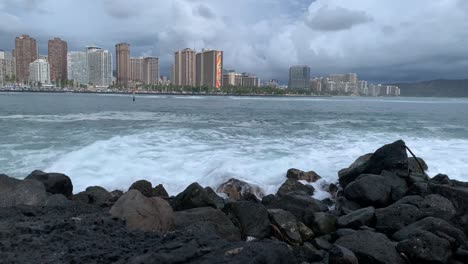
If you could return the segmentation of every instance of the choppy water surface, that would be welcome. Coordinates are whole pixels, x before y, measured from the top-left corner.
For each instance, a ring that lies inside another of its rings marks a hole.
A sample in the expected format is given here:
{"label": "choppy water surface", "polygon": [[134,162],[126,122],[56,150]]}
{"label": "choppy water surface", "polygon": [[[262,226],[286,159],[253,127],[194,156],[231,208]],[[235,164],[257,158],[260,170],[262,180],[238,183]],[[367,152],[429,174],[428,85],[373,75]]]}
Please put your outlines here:
{"label": "choppy water surface", "polygon": [[35,169],[62,172],[72,177],[76,191],[83,190],[86,186],[99,185],[111,189],[126,189],[134,180],[147,179],[155,184],[162,183],[172,195],[181,191],[189,184],[196,181],[206,186],[216,186],[229,178],[234,177],[259,185],[269,193],[274,192],[284,180],[286,170],[293,167],[305,170],[314,170],[326,179],[335,180],[339,169],[347,166],[359,156],[373,151],[382,145],[403,138],[418,156],[422,156],[429,164],[430,174],[445,173],[453,178],[468,180],[468,99],[362,98],[288,98],[139,96],[133,103],[131,97],[122,95],[0,93],[0,172],[20,178]]}

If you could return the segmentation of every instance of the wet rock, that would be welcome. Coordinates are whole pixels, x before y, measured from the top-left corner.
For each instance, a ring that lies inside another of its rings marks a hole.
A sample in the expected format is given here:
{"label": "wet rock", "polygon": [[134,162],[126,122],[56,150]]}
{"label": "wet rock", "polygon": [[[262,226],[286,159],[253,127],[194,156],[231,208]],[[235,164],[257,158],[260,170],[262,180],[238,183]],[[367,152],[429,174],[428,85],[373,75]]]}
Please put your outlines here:
{"label": "wet rock", "polygon": [[322,178],[322,177],[313,171],[306,172],[296,169],[292,168],[294,169],[289,169],[286,176],[288,179],[297,180],[299,181],[300,180],[306,181],[310,183],[313,183],[317,181]]}
{"label": "wet rock", "polygon": [[376,229],[380,231],[388,234],[392,234],[397,231],[406,226],[417,221],[422,218],[422,214],[416,206],[408,204],[394,204],[388,207],[376,210]]}
{"label": "wet rock", "polygon": [[429,195],[424,197],[418,196],[407,196],[398,201],[396,204],[410,204],[416,206],[419,210],[423,216],[430,216],[442,219],[449,221],[456,215],[456,210],[451,201],[439,195]]}
{"label": "wet rock", "polygon": [[50,207],[65,207],[70,206],[74,203],[69,200],[63,195],[59,194],[53,194],[55,195],[50,195],[47,199],[45,206]]}
{"label": "wet rock", "polygon": [[245,201],[239,201],[228,205],[226,210],[231,214],[240,227],[242,236],[244,239],[248,237],[254,237],[258,239],[261,239],[269,237],[271,233],[271,225],[267,209],[263,205],[251,202]]}
{"label": "wet rock", "polygon": [[391,203],[391,192],[392,190],[390,185],[385,181],[385,177],[378,175],[362,175],[350,184],[345,188],[344,193],[347,199],[354,201],[358,203],[363,206],[385,207]]}
{"label": "wet rock", "polygon": [[[420,173],[423,174],[428,170],[428,166],[424,160],[422,158],[418,157],[417,158],[417,162],[416,159],[414,157],[410,157],[409,159],[408,157],[408,168],[410,172]],[[420,164],[422,167],[422,171],[421,168],[419,165]],[[419,164],[418,163],[419,161]]]}
{"label": "wet rock", "polygon": [[361,157],[359,163],[357,160],[354,166],[350,169],[340,171],[339,176],[339,181],[342,187],[345,188],[358,177],[363,174],[373,174],[378,175],[384,170],[401,173],[403,175],[408,175],[408,158],[404,141],[400,140],[390,144],[386,145],[380,148],[366,161],[367,157]]}
{"label": "wet rock", "polygon": [[358,176],[363,173],[361,172],[364,168],[364,165],[369,161],[373,154],[374,153],[369,153],[362,156],[361,156],[352,163],[348,168],[342,169],[338,172],[339,179],[340,178],[349,178],[349,182],[351,182],[356,178],[352,179],[352,175],[356,174]]}
{"label": "wet rock", "polygon": [[340,214],[348,214],[354,211],[358,210],[362,208],[358,203],[349,200],[344,197],[339,197],[336,199],[335,208]]}
{"label": "wet rock", "polygon": [[429,187],[432,193],[438,194],[446,198],[452,202],[456,209],[458,214],[463,214],[468,213],[468,188],[464,187],[436,184],[429,184]]}
{"label": "wet rock", "polygon": [[442,236],[451,242],[453,246],[457,247],[465,243],[466,238],[463,232],[444,220],[432,217],[427,217],[403,228],[391,236],[398,241],[402,241],[409,238],[412,234],[422,230],[424,231],[428,231],[439,236]]}
{"label": "wet rock", "polygon": [[260,187],[251,185],[244,181],[239,180],[232,178],[227,181],[219,186],[216,190],[217,193],[225,193],[230,198],[237,201],[240,200],[249,200],[253,195],[257,200],[261,200],[265,195],[263,191],[262,191]]}
{"label": "wet rock", "polygon": [[434,184],[447,185],[451,185],[451,181],[449,177],[447,175],[443,174],[438,174],[429,180],[429,183]]}
{"label": "wet rock", "polygon": [[209,187],[203,188],[198,183],[194,183],[189,186],[181,193],[174,198],[171,203],[172,207],[177,211],[184,210],[201,207],[212,207],[218,209],[224,208],[224,200],[220,197]]}
{"label": "wet rock", "polygon": [[114,203],[124,194],[123,191],[119,190],[115,190],[110,192],[111,198],[107,201],[110,203]]}
{"label": "wet rock", "polygon": [[338,190],[339,192],[339,187],[335,184],[331,183],[327,183],[321,186],[322,190],[326,191],[327,192],[332,196],[330,197],[336,198],[337,196]]}
{"label": "wet rock", "polygon": [[398,252],[405,254],[409,258],[412,263],[446,263],[451,255],[451,246],[449,242],[445,239],[439,237],[427,231],[420,230],[413,233],[406,239],[397,244],[396,248]]}
{"label": "wet rock", "polygon": [[338,245],[335,245],[331,248],[330,253],[329,260],[329,264],[359,264],[359,262],[357,258],[353,252],[346,248]]}
{"label": "wet rock", "polygon": [[382,171],[381,176],[385,177],[385,183],[391,186],[391,197],[392,201],[397,201],[403,197],[405,196],[408,191],[408,186],[406,180],[400,177],[397,173],[393,172],[386,171]]}
{"label": "wet rock", "polygon": [[325,259],[326,261],[327,255],[325,251],[317,249],[313,244],[307,242],[302,245],[303,246],[298,246],[294,247],[295,253],[296,256],[303,261],[309,263],[323,263]]}
{"label": "wet rock", "polygon": [[83,203],[88,204],[99,206],[108,206],[108,201],[112,199],[112,195],[105,189],[103,187],[97,186],[90,186],[92,187],[88,187],[84,192],[77,193],[79,194],[74,195],[73,200],[75,200]]}
{"label": "wet rock", "polygon": [[0,207],[10,207],[20,205],[32,205],[41,206],[45,205],[47,199],[47,195],[44,184],[38,181],[34,180],[20,180],[13,178],[9,177],[6,175],[0,175]]}
{"label": "wet rock", "polygon": [[305,193],[310,196],[314,194],[315,190],[313,186],[309,185],[305,185],[298,181],[297,180],[287,179],[281,186],[278,191],[276,195],[284,195],[292,192],[301,191]]}
{"label": "wet rock", "polygon": [[61,194],[68,198],[71,198],[73,191],[73,185],[71,179],[67,175],[59,173],[47,173],[37,170],[35,170],[24,179],[31,180],[35,180],[39,181],[43,183],[47,192],[53,194]]}
{"label": "wet rock", "polygon": [[333,245],[331,242],[331,235],[323,235],[325,236],[321,236],[314,239],[313,241],[316,246],[321,249],[329,251],[333,246]]}
{"label": "wet rock", "polygon": [[189,227],[194,224],[207,222],[214,225],[216,232],[220,237],[229,241],[239,241],[241,237],[240,231],[232,222],[221,210],[215,209],[211,207],[202,207],[200,208],[196,208],[180,211],[175,212],[175,219],[176,229],[183,230]]}
{"label": "wet rock", "polygon": [[291,193],[277,197],[271,197],[271,199],[263,199],[262,202],[268,209],[281,209],[286,210],[290,212],[300,221],[308,225],[307,221],[308,217],[314,213],[327,211],[328,207],[324,203],[305,194],[301,193]]}
{"label": "wet rock", "polygon": [[362,226],[371,226],[371,224],[374,220],[375,214],[375,208],[373,207],[365,207],[367,208],[360,209],[338,218],[337,223],[338,226],[344,228],[351,228],[356,229]]}
{"label": "wet rock", "polygon": [[355,254],[358,259],[360,264],[404,264],[405,262],[396,250],[394,244],[385,235],[368,231],[358,231],[351,235],[345,236],[338,239],[335,244],[349,249]]}
{"label": "wet rock", "polygon": [[308,222],[309,225],[312,229],[314,233],[315,234],[319,236],[329,234],[335,231],[336,229],[336,224],[337,220],[336,216],[335,216],[331,214],[321,212],[317,212],[312,215],[312,219]]}
{"label": "wet rock", "polygon": [[153,197],[159,197],[166,198],[170,196],[162,184],[160,184],[153,188],[152,193]]}
{"label": "wet rock", "polygon": [[302,239],[297,225],[297,221],[295,216],[289,212],[281,209],[269,209],[268,211],[271,221],[280,233],[281,236],[279,238],[289,243],[294,245],[298,245],[302,243]]}
{"label": "wet rock", "polygon": [[302,239],[302,241],[309,241],[315,237],[313,230],[308,227],[303,223],[299,221],[297,223],[298,229]]}
{"label": "wet rock", "polygon": [[153,190],[152,183],[146,180],[140,180],[135,182],[129,187],[129,191],[132,190],[136,190],[140,191],[140,193],[147,197],[153,197]]}
{"label": "wet rock", "polygon": [[174,213],[167,201],[156,197],[150,198],[144,196],[137,190],[130,190],[120,198],[111,208],[110,213],[114,217],[119,218],[125,221],[128,228],[132,230],[136,230],[156,232],[162,234],[175,228]]}

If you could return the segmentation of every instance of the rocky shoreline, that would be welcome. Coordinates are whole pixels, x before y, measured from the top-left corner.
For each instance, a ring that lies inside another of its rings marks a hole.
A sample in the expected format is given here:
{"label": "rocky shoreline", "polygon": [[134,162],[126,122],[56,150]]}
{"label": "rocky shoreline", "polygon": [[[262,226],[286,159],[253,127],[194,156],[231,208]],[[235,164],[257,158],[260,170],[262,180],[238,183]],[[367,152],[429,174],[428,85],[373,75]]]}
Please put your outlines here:
{"label": "rocky shoreline", "polygon": [[170,197],[162,185],[153,186],[150,182],[143,180],[135,182],[126,192],[106,190],[98,186],[89,187],[83,192],[74,194],[72,180],[64,174],[34,171],[22,181],[0,174],[0,263],[240,263],[328,263],[332,264],[377,263],[446,263],[455,264],[468,263],[468,183],[452,180],[446,175],[437,175],[431,178],[426,173],[428,167],[422,158],[408,158],[405,142],[400,140],[360,157],[352,164],[338,173],[339,182],[322,184],[321,188],[333,197],[320,201],[311,196],[317,191],[310,184],[321,178],[317,173],[290,169],[286,174],[285,182],[275,195],[265,195],[260,188],[232,178],[215,190],[193,183],[175,197]]}

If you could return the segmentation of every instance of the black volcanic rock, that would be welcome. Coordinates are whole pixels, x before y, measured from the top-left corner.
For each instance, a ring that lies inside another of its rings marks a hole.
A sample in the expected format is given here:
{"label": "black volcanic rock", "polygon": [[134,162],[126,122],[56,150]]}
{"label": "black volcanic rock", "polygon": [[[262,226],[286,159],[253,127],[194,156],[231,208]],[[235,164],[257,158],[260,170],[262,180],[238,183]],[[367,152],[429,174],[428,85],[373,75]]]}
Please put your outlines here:
{"label": "black volcanic rock", "polygon": [[390,185],[385,181],[385,177],[380,175],[366,175],[361,175],[361,176],[351,183],[345,188],[344,193],[347,199],[354,201],[358,203],[363,206],[385,207],[391,203],[391,193],[392,189]]}
{"label": "black volcanic rock", "polygon": [[397,251],[404,254],[409,258],[412,263],[447,263],[448,260],[452,253],[450,242],[445,239],[431,233],[431,232],[420,230],[413,233],[406,239],[397,244]]}
{"label": "black volcanic rock", "polygon": [[177,195],[171,202],[171,204],[175,211],[185,210],[194,208],[203,207],[211,207],[215,208],[220,209],[224,208],[224,200],[220,197],[209,187],[203,188],[198,183],[194,183],[189,186],[182,192]]}
{"label": "black volcanic rock", "polygon": [[134,182],[128,189],[129,191],[134,189],[140,191],[140,193],[147,197],[153,197],[153,190],[152,183],[146,180],[141,180]]}
{"label": "black volcanic rock", "polygon": [[293,192],[300,191],[306,193],[306,194],[311,196],[313,195],[315,190],[313,186],[309,185],[305,185],[298,181],[293,179],[287,179],[280,187],[277,193],[277,195],[284,195]]}
{"label": "black volcanic rock", "polygon": [[54,194],[61,194],[68,198],[71,198],[73,191],[73,185],[71,179],[67,175],[59,173],[46,173],[42,171],[35,170],[24,179],[29,180],[35,180],[39,181],[43,183],[45,187],[47,192]]}
{"label": "black volcanic rock", "polygon": [[315,182],[322,178],[322,177],[315,172],[313,171],[306,172],[296,169],[292,168],[294,169],[289,169],[286,176],[288,179],[297,180],[303,180],[308,182],[311,183]]}
{"label": "black volcanic rock", "polygon": [[47,199],[47,195],[44,184],[38,181],[34,180],[20,180],[13,178],[9,177],[6,175],[0,175],[0,207],[9,207],[21,205],[36,205],[41,206],[45,205]]}
{"label": "black volcanic rock", "polygon": [[370,226],[373,221],[374,221],[375,215],[375,208],[373,207],[367,207],[352,212],[346,215],[339,217],[337,221],[337,225],[342,228],[351,228],[356,229],[362,226]]}
{"label": "black volcanic rock", "polygon": [[158,184],[160,185],[155,186],[152,191],[152,196],[155,197],[159,197],[166,198],[170,196],[162,184]]}
{"label": "black volcanic rock", "polygon": [[99,206],[108,206],[108,201],[112,199],[113,197],[105,188],[98,186],[93,186],[86,188],[86,190],[75,195],[74,194],[73,200],[75,200],[83,203],[88,204]]}
{"label": "black volcanic rock", "polygon": [[329,262],[329,264],[358,264],[359,262],[357,258],[353,252],[346,248],[338,245],[334,245],[330,251]]}
{"label": "black volcanic rock", "polygon": [[220,185],[216,190],[219,193],[225,193],[230,199],[237,200],[251,200],[260,201],[265,195],[261,188],[257,186],[252,185],[247,182],[232,178]]}
{"label": "black volcanic rock", "polygon": [[295,216],[289,212],[281,209],[269,209],[268,212],[270,216],[271,221],[275,227],[273,233],[275,234],[275,231],[279,231],[279,234],[276,234],[278,238],[289,243],[293,245],[298,245],[302,243],[302,239],[297,224],[297,220]]}
{"label": "black volcanic rock", "polygon": [[267,209],[263,205],[251,202],[245,201],[240,201],[229,204],[225,210],[228,211],[228,215],[232,216],[240,228],[243,238],[252,237],[259,239],[261,239],[269,237],[271,233],[271,225]]}

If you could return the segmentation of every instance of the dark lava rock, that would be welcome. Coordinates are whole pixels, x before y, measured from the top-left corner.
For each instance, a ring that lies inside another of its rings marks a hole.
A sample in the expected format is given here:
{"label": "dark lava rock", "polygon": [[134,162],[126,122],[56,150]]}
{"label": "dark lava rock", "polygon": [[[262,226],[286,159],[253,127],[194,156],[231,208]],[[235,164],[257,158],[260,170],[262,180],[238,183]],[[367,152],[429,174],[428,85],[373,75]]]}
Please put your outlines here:
{"label": "dark lava rock", "polygon": [[357,258],[353,252],[346,248],[338,245],[334,245],[331,249],[329,253],[330,253],[329,260],[329,264],[359,264],[359,262]]}
{"label": "dark lava rock", "polygon": [[299,233],[300,233],[303,242],[304,241],[309,241],[315,237],[313,230],[308,227],[303,223],[299,221],[297,223]]}
{"label": "dark lava rock", "polygon": [[392,202],[391,195],[391,186],[385,181],[385,177],[380,175],[362,175],[351,183],[345,188],[344,193],[347,199],[357,202],[361,205],[366,206],[383,207],[388,205]]}
{"label": "dark lava rock", "polygon": [[160,184],[153,188],[152,193],[153,197],[159,197],[166,198],[170,196],[162,184]]}
{"label": "dark lava rock", "polygon": [[313,171],[306,172],[296,169],[292,168],[294,169],[289,169],[286,176],[288,179],[297,180],[303,180],[308,182],[311,183],[315,182],[322,178],[322,177]]}
{"label": "dark lava rock", "polygon": [[301,191],[305,193],[310,196],[313,195],[315,190],[313,186],[309,185],[305,185],[298,181],[297,180],[287,179],[280,187],[277,193],[277,195],[284,195],[292,192]]}
{"label": "dark lava rock", "polygon": [[430,216],[443,219],[448,221],[452,219],[456,214],[456,210],[451,201],[439,195],[429,195],[424,197],[418,196],[407,196],[398,201],[396,204],[410,204],[415,206],[418,208],[422,215],[426,216]]}
{"label": "dark lava rock", "polygon": [[338,238],[341,237],[353,234],[358,231],[355,231],[357,230],[346,228],[340,228],[342,229],[338,229],[335,233],[335,234]]}
{"label": "dark lava rock", "polygon": [[340,214],[348,214],[354,211],[358,210],[362,208],[358,203],[349,200],[344,197],[339,197],[336,199],[335,208]]}
{"label": "dark lava rock", "polygon": [[414,233],[422,230],[431,232],[448,240],[457,247],[465,243],[466,238],[463,232],[444,220],[432,217],[427,217],[403,228],[391,236],[398,241],[402,241],[409,238]]}
{"label": "dark lava rock", "polygon": [[366,162],[364,157],[360,157],[361,161],[356,161],[357,164],[350,166],[354,168],[340,171],[339,176],[339,181],[342,187],[345,188],[358,177],[363,174],[379,174],[385,170],[393,172],[398,172],[408,175],[408,158],[404,141],[400,140],[379,148]]}
{"label": "dark lava rock", "polygon": [[99,206],[106,206],[108,205],[108,201],[112,199],[113,196],[105,189],[103,187],[97,186],[91,186],[93,187],[89,187],[83,192],[81,192],[75,195],[74,194],[73,200],[76,200],[83,203],[88,204]]}
{"label": "dark lava rock", "polygon": [[394,244],[383,234],[376,233],[369,231],[358,231],[351,235],[345,236],[338,239],[334,244],[347,248],[353,252],[358,259],[360,264],[404,264],[405,262],[396,250]]}
{"label": "dark lava rock", "polygon": [[281,209],[286,210],[290,212],[295,215],[297,219],[308,225],[307,221],[308,217],[312,215],[316,212],[323,212],[328,210],[328,207],[324,203],[309,196],[305,194],[299,193],[290,193],[279,197],[275,197],[267,200],[263,198],[262,203],[269,209]]}
{"label": "dark lava rock", "polygon": [[45,206],[50,207],[65,207],[70,206],[74,203],[73,202],[69,200],[64,196],[60,194],[53,194],[55,195],[50,195],[47,199]]}
{"label": "dark lava rock", "polygon": [[374,220],[375,214],[375,208],[373,207],[368,207],[366,208],[360,209],[338,218],[337,223],[338,226],[344,228],[351,228],[356,229],[362,226],[371,226],[371,224]]}
{"label": "dark lava rock", "polygon": [[404,254],[409,258],[412,263],[446,263],[451,255],[451,245],[447,240],[433,234],[430,232],[421,230],[413,233],[406,239],[397,244],[397,251]]}
{"label": "dark lava rock", "polygon": [[381,175],[385,178],[385,183],[391,186],[391,197],[392,201],[397,201],[400,199],[405,196],[409,189],[406,180],[400,177],[397,173],[393,172],[386,171],[382,171]]}
{"label": "dark lava rock", "polygon": [[331,235],[323,235],[325,236],[321,236],[314,239],[313,241],[316,246],[321,249],[329,251],[333,246],[332,242],[331,244],[331,239],[332,239]]}
{"label": "dark lava rock", "polygon": [[[408,168],[410,172],[419,173],[423,174],[428,170],[428,166],[424,160],[422,158],[418,157],[417,158],[417,162],[416,159],[414,157],[410,157],[409,159],[408,157]],[[422,171],[421,169],[420,165],[422,166]],[[418,163],[419,161],[419,164]]]}
{"label": "dark lava rock", "polygon": [[205,207],[212,207],[218,209],[224,208],[224,200],[220,197],[209,187],[203,188],[198,183],[194,183],[189,186],[181,193],[176,196],[171,202],[172,207],[177,211],[190,209],[194,208]]}
{"label": "dark lava rock", "polygon": [[397,231],[406,226],[417,221],[422,218],[422,214],[416,206],[408,204],[394,204],[388,207],[376,210],[376,229],[380,231],[388,234],[392,234]]}
{"label": "dark lava rock", "polygon": [[254,237],[258,239],[261,239],[269,237],[271,233],[271,225],[267,209],[263,205],[251,202],[245,201],[239,201],[228,205],[226,210],[234,218],[241,230],[242,236],[244,239],[248,237]]}
{"label": "dark lava rock", "polygon": [[325,251],[317,249],[313,244],[307,242],[302,245],[303,246],[298,246],[294,247],[295,255],[300,257],[298,257],[298,258],[307,263],[324,263],[324,262],[327,258],[327,254]]}
{"label": "dark lava rock", "polygon": [[58,173],[47,173],[37,170],[35,170],[24,179],[31,180],[35,180],[39,181],[43,183],[45,187],[47,192],[54,194],[61,194],[68,198],[71,198],[73,193],[73,185],[71,179],[67,175]]}
{"label": "dark lava rock", "polygon": [[359,171],[363,170],[365,164],[369,161],[373,154],[374,153],[369,153],[362,156],[361,156],[352,163],[348,168],[342,169],[338,172],[339,179],[340,178],[344,178],[349,177],[351,182],[354,180],[351,175],[356,174],[358,176],[362,173]]}
{"label": "dark lava rock", "polygon": [[47,195],[44,184],[38,181],[34,180],[20,180],[6,176],[7,175],[0,175],[0,207],[10,207],[20,205],[38,205],[40,206],[45,205],[47,199]]}
{"label": "dark lava rock", "polygon": [[194,224],[199,223],[203,223],[207,222],[214,225],[216,230],[217,235],[229,241],[239,241],[241,238],[240,231],[232,222],[221,210],[215,209],[211,207],[202,207],[200,208],[196,208],[180,211],[175,212],[175,219],[176,229],[183,230],[189,227]]}
{"label": "dark lava rock", "polygon": [[222,184],[215,190],[219,193],[223,193],[227,194],[229,198],[237,201],[242,200],[249,200],[252,196],[259,201],[265,196],[264,192],[262,191],[260,187],[251,185],[246,182],[232,178],[226,182]]}
{"label": "dark lava rock", "polygon": [[432,193],[438,194],[450,200],[455,207],[457,211],[457,213],[462,214],[468,213],[468,188],[464,187],[436,184],[429,184],[429,187]]}
{"label": "dark lava rock", "polygon": [[152,183],[146,180],[140,180],[135,182],[129,187],[129,191],[132,190],[136,190],[140,191],[140,193],[147,197],[153,197],[153,190]]}
{"label": "dark lava rock", "polygon": [[112,207],[110,211],[111,215],[125,221],[129,229],[134,230],[149,231],[163,234],[175,228],[174,212],[168,202],[160,198],[155,197],[149,198],[143,195],[137,190],[130,190],[121,197],[119,199]]}
{"label": "dark lava rock", "polygon": [[298,245],[302,243],[302,239],[297,225],[297,221],[295,216],[289,212],[281,209],[269,209],[268,212],[270,216],[271,221],[274,225],[277,228],[272,231],[279,231],[281,234],[276,234],[278,238],[289,243],[293,245]]}
{"label": "dark lava rock", "polygon": [[447,175],[443,174],[438,174],[429,180],[429,183],[434,184],[447,185],[451,185],[451,181],[449,177]]}
{"label": "dark lava rock", "polygon": [[335,231],[336,229],[336,225],[337,219],[334,215],[322,212],[317,212],[312,215],[312,219],[308,222],[309,225],[312,229],[314,233],[315,234],[319,236],[329,234]]}

